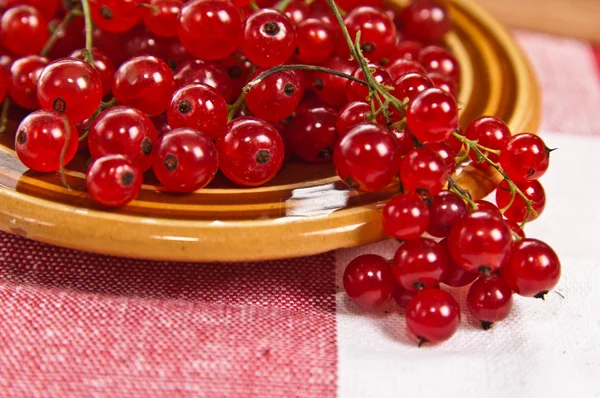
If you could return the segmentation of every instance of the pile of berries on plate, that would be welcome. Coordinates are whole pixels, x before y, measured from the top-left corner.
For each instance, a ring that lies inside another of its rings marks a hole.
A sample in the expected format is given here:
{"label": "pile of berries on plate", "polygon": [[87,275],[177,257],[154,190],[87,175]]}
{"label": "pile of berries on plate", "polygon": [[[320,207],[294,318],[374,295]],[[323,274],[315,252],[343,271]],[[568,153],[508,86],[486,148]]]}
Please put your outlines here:
{"label": "pile of berries on plate", "polygon": [[[469,285],[468,309],[487,328],[506,317],[511,309],[513,292],[525,296],[542,297],[555,286],[560,276],[560,262],[551,248],[541,241],[524,237],[523,226],[541,215],[545,205],[545,192],[538,180],[548,168],[550,151],[540,137],[527,133],[512,135],[504,121],[484,116],[471,122],[462,134],[455,97],[460,86],[460,64],[443,42],[452,25],[445,5],[431,0],[415,0],[404,9],[385,7],[382,0],[280,0],[69,0],[0,0],[0,98],[3,102],[0,130],[4,131],[11,108],[30,110],[15,132],[15,150],[24,165],[38,172],[63,172],[78,150],[89,154],[90,164],[86,176],[88,194],[103,207],[125,206],[139,194],[145,173],[151,171],[167,192],[192,192],[207,186],[219,171],[239,187],[254,187],[268,183],[291,157],[304,162],[333,162],[340,178],[355,190],[373,192],[398,184],[400,192],[383,208],[383,229],[402,243],[392,261],[374,255],[360,256],[348,265],[343,279],[346,292],[361,308],[378,308],[393,298],[406,309],[407,326],[423,343],[447,340],[457,329],[461,314],[456,299],[441,286],[459,287]],[[496,191],[496,204],[476,200],[452,178],[469,161],[473,167],[494,169],[504,177]]]}

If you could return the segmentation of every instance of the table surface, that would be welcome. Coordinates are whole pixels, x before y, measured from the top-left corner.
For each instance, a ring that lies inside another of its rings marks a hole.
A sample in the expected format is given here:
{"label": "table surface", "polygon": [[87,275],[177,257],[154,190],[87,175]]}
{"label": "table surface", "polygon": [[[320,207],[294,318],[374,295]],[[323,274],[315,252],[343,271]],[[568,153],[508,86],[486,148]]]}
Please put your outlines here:
{"label": "table surface", "polygon": [[[543,217],[525,228],[528,235],[549,242],[560,255],[563,266],[563,280],[545,301],[515,297],[515,308],[509,318],[485,333],[465,313],[460,330],[450,342],[420,349],[408,338],[403,318],[393,305],[376,313],[362,313],[341,291],[341,275],[346,264],[360,253],[378,253],[391,257],[397,245],[394,241],[306,258],[272,262],[237,264],[197,264],[141,261],[93,255],[38,243],[0,232],[0,396],[84,396],[313,397],[378,397],[418,396],[456,397],[475,396],[496,397],[569,396],[600,397],[600,342],[600,311],[600,265],[598,245],[600,189],[596,172],[600,143],[600,71],[597,54],[587,42],[522,32],[516,35],[536,68],[544,93],[544,114],[541,132],[549,145],[560,149],[552,154],[552,168],[543,179],[549,200]],[[457,292],[463,308],[466,289]]]}

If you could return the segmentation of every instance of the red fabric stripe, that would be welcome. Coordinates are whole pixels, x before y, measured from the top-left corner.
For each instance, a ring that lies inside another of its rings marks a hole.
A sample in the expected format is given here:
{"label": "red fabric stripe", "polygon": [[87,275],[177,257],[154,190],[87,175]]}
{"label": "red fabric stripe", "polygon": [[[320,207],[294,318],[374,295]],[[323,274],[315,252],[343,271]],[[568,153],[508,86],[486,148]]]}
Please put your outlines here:
{"label": "red fabric stripe", "polygon": [[180,395],[210,397],[335,397],[337,358],[335,314],[335,262],[332,254],[284,261],[240,264],[197,264],[141,261],[101,256],[59,248],[0,233],[0,344],[3,353],[0,357],[0,389],[7,395],[32,396],[133,396]]}

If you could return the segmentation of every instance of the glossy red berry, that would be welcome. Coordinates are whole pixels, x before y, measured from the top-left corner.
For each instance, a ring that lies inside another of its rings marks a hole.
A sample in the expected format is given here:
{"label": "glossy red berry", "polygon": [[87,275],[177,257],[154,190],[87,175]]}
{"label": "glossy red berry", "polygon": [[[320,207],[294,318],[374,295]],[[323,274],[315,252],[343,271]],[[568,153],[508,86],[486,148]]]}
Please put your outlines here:
{"label": "glossy red berry", "polygon": [[243,28],[243,20],[239,9],[229,0],[195,0],[187,2],[182,9],[179,17],[178,36],[185,48],[196,57],[203,60],[216,60],[225,58],[234,52],[239,46]]}
{"label": "glossy red berry", "polygon": [[386,68],[392,79],[396,80],[408,73],[426,74],[427,72],[419,62],[412,60],[401,58],[387,64]]}
{"label": "glossy red berry", "polygon": [[10,81],[10,77],[8,72],[4,70],[0,69],[0,102],[3,102],[6,97],[8,90],[8,86]]}
{"label": "glossy red berry", "polygon": [[[455,157],[459,154],[463,147],[463,143],[453,135],[451,135],[445,142],[448,144],[452,151],[453,155]],[[455,132],[462,135],[462,131],[460,127],[460,125]]]}
{"label": "glossy red berry", "polygon": [[412,136],[406,129],[392,128],[391,132],[395,136],[399,151],[401,157],[403,157],[412,151],[415,147],[415,142]]}
{"label": "glossy red berry", "polygon": [[285,15],[297,26],[304,20],[308,19],[309,8],[305,1],[299,0],[295,0],[290,2],[287,6],[284,11]]}
{"label": "glossy red berry", "polygon": [[17,6],[22,5],[27,5],[37,9],[41,13],[48,19],[52,19],[56,14],[59,8],[60,4],[60,0],[4,0],[3,2],[5,5],[6,9]]}
{"label": "glossy red berry", "polygon": [[[390,53],[389,55],[392,62],[398,59],[402,59],[418,61],[418,56],[420,51],[423,47],[423,43],[419,41],[413,40],[400,40],[396,45]],[[415,72],[420,72],[419,70]]]}
{"label": "glossy red berry", "polygon": [[424,201],[416,195],[408,193],[409,194],[401,194],[397,195],[390,200],[383,209],[382,220],[383,229],[390,236],[398,239],[405,240],[417,239],[424,233],[430,219],[430,214]]}
{"label": "glossy red berry", "polygon": [[37,83],[42,71],[50,62],[47,58],[35,55],[31,55],[17,60],[13,63],[10,69],[11,78],[9,82],[8,91],[11,98],[16,104],[26,109],[31,110],[39,109],[40,107],[37,96]]}
{"label": "glossy red berry", "polygon": [[241,49],[251,62],[261,67],[269,67],[285,63],[293,54],[296,47],[296,34],[294,26],[291,20],[281,12],[274,9],[262,9],[252,14],[246,21],[244,29],[243,38],[241,42]]}
{"label": "glossy red berry", "polygon": [[24,56],[39,53],[43,48],[49,38],[48,21],[37,9],[30,6],[20,5],[9,9],[3,13],[0,22],[0,35],[2,46],[17,55]]}
{"label": "glossy red berry", "polygon": [[[348,102],[346,92],[347,79],[326,73],[319,72],[314,74],[313,86],[315,89],[318,97],[327,104],[336,107],[340,107]],[[348,74],[352,74],[356,68],[356,64],[343,57],[332,57],[323,64],[324,67]]]}
{"label": "glossy red berry", "polygon": [[460,308],[455,298],[446,291],[438,289],[424,289],[415,296],[410,302],[406,311],[406,321],[408,329],[418,338],[421,340],[420,345],[424,342],[437,343],[447,340],[453,336],[459,327],[460,321]]}
{"label": "glossy red berry", "polygon": [[72,58],[63,58],[53,62],[44,68],[38,80],[37,93],[39,104],[44,109],[50,109],[66,115],[74,123],[79,123],[93,115],[102,101],[102,82],[99,75],[87,62]]}
{"label": "glossy red berry", "polygon": [[[537,214],[530,213],[528,217],[526,203],[520,195],[516,195],[514,200],[510,207],[504,213],[504,217],[510,220],[520,223],[527,217],[527,221],[532,221],[538,218],[544,211],[546,203],[546,197],[544,189],[539,181],[530,181],[526,182],[515,184],[532,203],[532,207]],[[496,190],[496,200],[498,207],[502,209],[510,203],[511,197],[510,189],[508,184],[504,179]]]}
{"label": "glossy red berry", "polygon": [[[237,98],[241,93],[243,88],[246,84],[253,69],[253,66],[241,52],[237,52],[223,60],[219,61],[223,70],[225,70],[231,82],[232,88],[232,96],[229,98]],[[177,72],[175,76],[177,83]]]}
{"label": "glossy red berry", "polygon": [[402,160],[400,164],[400,177],[405,189],[405,190],[416,193],[422,196],[432,196],[440,192],[446,183],[448,178],[448,173],[445,161],[437,154],[425,148],[417,148],[406,155]]}
{"label": "glossy red berry", "polygon": [[292,150],[303,159],[310,162],[330,162],[336,145],[339,139],[336,129],[336,121],[337,119],[335,110],[327,107],[317,107],[313,108],[306,108],[298,112],[287,128],[287,137]]}
{"label": "glossy red berry", "polygon": [[143,15],[143,21],[148,30],[154,34],[161,37],[173,37],[177,36],[178,20],[179,14],[184,4],[184,0],[151,0],[150,5],[156,8],[149,10]]}
{"label": "glossy red berry", "polygon": [[[98,74],[102,83],[102,94],[103,96],[111,92],[112,88],[113,77],[116,70],[113,62],[108,56],[99,49],[93,48],[91,52],[94,60],[94,68]],[[84,50],[77,50],[69,56],[85,61]]]}
{"label": "glossy red berry", "polygon": [[486,200],[477,200],[474,202],[477,206],[477,210],[486,212],[490,215],[497,218],[502,219],[502,212],[501,214],[499,207],[494,204]]}
{"label": "glossy red berry", "polygon": [[158,137],[157,131],[152,122],[146,115],[137,109],[121,106],[116,106],[105,111],[96,118],[90,129],[89,136],[89,147],[92,157],[96,159],[107,155],[118,154],[124,155],[131,160],[144,172],[151,166],[152,162],[153,147]]}
{"label": "glossy red berry", "polygon": [[354,43],[357,32],[361,31],[361,51],[366,58],[372,61],[378,61],[385,57],[388,52],[392,50],[396,43],[396,28],[390,17],[384,11],[371,7],[363,6],[352,9],[345,18],[344,22]]}
{"label": "glossy red berry", "polygon": [[227,178],[233,182],[243,186],[257,186],[265,184],[273,178],[281,168],[284,160],[285,150],[283,139],[277,130],[270,124],[262,120],[252,117],[241,117],[228,124],[225,135],[216,142],[220,160],[220,169]]}
{"label": "glossy red berry", "polygon": [[354,127],[359,124],[369,122],[368,117],[371,113],[371,107],[365,102],[357,101],[355,102],[351,102],[346,105],[338,112],[336,124],[337,131],[341,139]]}
{"label": "glossy red berry", "polygon": [[505,142],[502,148],[499,160],[500,164],[504,170],[511,178],[514,182],[521,182],[537,180],[544,175],[549,166],[549,151],[544,142],[540,137],[529,133],[524,133],[513,136]]}
{"label": "glossy red berry", "polygon": [[[211,87],[217,90],[226,101],[230,102],[233,98],[234,85],[231,76],[223,65],[197,60],[191,60],[183,62],[174,73],[175,85],[177,89],[190,84],[203,84]],[[244,86],[247,80],[245,80],[240,88]]]}
{"label": "glossy red berry", "polygon": [[110,207],[120,207],[125,205],[135,199],[141,190],[142,182],[142,175],[137,167],[132,161],[121,155],[108,155],[94,161],[88,171],[86,177],[86,182],[87,190],[92,199],[103,206]]}
{"label": "glossy red berry", "polygon": [[453,174],[456,168],[455,157],[452,149],[447,142],[438,142],[436,143],[430,143],[426,145],[426,148],[435,153],[439,155],[444,161],[447,167],[448,174],[451,175]]}
{"label": "glossy red berry", "polygon": [[384,306],[391,299],[394,289],[394,280],[389,262],[381,256],[368,254],[357,257],[346,267],[343,277],[343,282],[346,293],[358,306],[367,309],[373,309]]}
{"label": "glossy red berry", "polygon": [[[258,118],[271,122],[276,122],[284,119],[291,115],[296,109],[302,98],[304,92],[300,75],[293,71],[289,70],[279,72],[269,76],[253,87],[246,95],[246,103],[250,111]],[[262,71],[258,71],[251,79],[257,77]]]}
{"label": "glossy red berry", "polygon": [[434,86],[443,90],[449,93],[456,98],[458,94],[458,87],[457,83],[453,78],[439,73],[434,72],[432,73],[428,73],[427,75],[432,82]]}
{"label": "glossy red berry", "polygon": [[410,291],[405,289],[399,285],[396,284],[394,291],[392,296],[397,305],[404,309],[406,309],[408,305],[412,299],[419,291]]}
{"label": "glossy red berry", "polygon": [[320,64],[330,57],[334,50],[335,46],[335,39],[334,32],[329,26],[319,19],[311,18],[302,21],[297,26],[297,36],[296,41],[297,47],[295,51],[296,58],[301,61],[308,64]]}
{"label": "glossy red berry", "polygon": [[411,102],[418,94],[426,89],[434,87],[430,79],[426,76],[418,73],[411,72],[402,75],[393,82],[394,91],[392,92],[395,97],[402,101],[406,101]]}
{"label": "glossy red berry", "polygon": [[469,285],[477,279],[480,275],[478,272],[473,272],[467,271],[457,265],[450,255],[448,244],[448,239],[444,238],[438,243],[444,254],[447,259],[448,266],[443,278],[442,283],[445,285],[453,287],[461,287]]}
{"label": "glossy red berry", "polygon": [[437,237],[447,237],[451,229],[455,222],[467,214],[467,207],[464,201],[457,195],[450,191],[440,191],[437,195],[433,196],[429,204],[428,208],[430,216],[429,223],[427,227],[427,232],[431,235]]}
{"label": "glossy red berry", "polygon": [[228,110],[226,102],[220,94],[213,88],[202,84],[190,84],[182,87],[174,94],[167,112],[168,122],[171,128],[176,128],[185,127],[194,129],[206,134],[212,139],[215,140],[221,137],[225,134],[225,130],[228,120]]}
{"label": "glossy red berry", "polygon": [[158,140],[152,165],[154,173],[163,186],[170,192],[193,192],[204,187],[214,179],[219,167],[219,158],[217,150],[212,140],[206,135],[196,130],[185,128],[178,128],[164,135]]}
{"label": "glossy red berry", "polygon": [[458,126],[458,107],[456,101],[452,95],[438,88],[429,88],[418,94],[409,105],[406,113],[406,117],[409,130],[414,136],[422,142],[440,142],[448,139]]}
{"label": "glossy red berry", "polygon": [[139,56],[130,59],[121,65],[115,74],[112,89],[115,99],[120,103],[137,109],[151,116],[156,116],[167,110],[174,90],[174,81],[172,72],[168,65],[162,60],[153,56]]}
{"label": "glossy red berry", "polygon": [[15,150],[22,163],[30,169],[40,172],[47,172],[58,171],[61,166],[61,155],[64,149],[64,165],[68,164],[73,158],[77,150],[78,144],[78,136],[76,128],[64,115],[50,110],[40,110],[30,114],[23,119],[18,127],[15,139]]}
{"label": "glossy red berry", "polygon": [[[368,86],[349,80],[347,82],[347,98],[349,102],[358,101],[366,101],[369,94]],[[390,75],[383,67],[373,64],[369,64],[368,66],[372,71],[373,77],[377,83],[386,86],[392,86],[392,81]],[[365,75],[360,67],[353,72],[353,76],[361,80],[365,81]]]}
{"label": "glossy red berry", "polygon": [[142,0],[89,0],[91,15],[94,22],[100,29],[114,33],[126,32],[133,28],[141,19],[142,9],[138,7]]}
{"label": "glossy red berry", "polygon": [[125,58],[128,59],[139,55],[154,56],[160,58],[165,51],[164,46],[165,40],[160,40],[153,34],[143,27],[139,26],[126,33],[121,35],[127,37],[127,42],[125,45]]}
{"label": "glossy red berry", "polygon": [[[488,116],[484,116],[474,120],[470,123],[465,131],[465,135],[468,139],[477,140],[479,144],[487,148],[497,150],[501,150],[504,145],[511,135],[511,133],[507,125],[501,120],[497,118]],[[488,167],[488,164],[484,162],[477,162],[477,156],[472,150],[468,153],[475,165],[479,167]],[[499,162],[499,156],[493,153],[482,151],[492,162]]]}
{"label": "glossy red berry", "polygon": [[497,276],[487,277],[482,276],[471,285],[467,297],[467,306],[470,312],[477,320],[481,321],[482,327],[486,330],[490,328],[493,323],[501,321],[508,317],[512,308],[513,301],[512,297],[513,293],[511,289],[503,279]]}
{"label": "glossy red berry", "polygon": [[478,210],[467,215],[455,222],[448,236],[448,245],[450,254],[459,267],[471,272],[480,272],[486,274],[500,268],[506,257],[510,255],[513,240],[511,231],[504,221],[487,212]]}
{"label": "glossy red berry", "polygon": [[520,226],[517,222],[510,220],[505,220],[506,223],[512,231],[513,233],[513,237],[517,237],[523,240],[526,236],[525,232]]}
{"label": "glossy red berry", "polygon": [[423,42],[432,42],[442,40],[445,35],[451,28],[451,21],[445,6],[435,1],[429,0],[425,0],[411,3],[411,5],[405,8],[400,16],[402,23],[403,31],[407,36]]}
{"label": "glossy red berry", "polygon": [[409,240],[402,243],[397,250],[392,263],[392,271],[397,283],[409,291],[415,291],[427,288],[436,288],[442,280],[447,269],[447,258],[437,242],[431,239],[425,238],[419,238],[414,240]]}
{"label": "glossy red berry", "polygon": [[512,254],[509,261],[504,265],[501,271],[501,275],[513,291],[521,296],[543,298],[559,281],[561,273],[561,265],[558,257],[552,248],[545,243],[536,239],[526,238],[514,243]]}
{"label": "glossy red berry", "polygon": [[398,173],[398,165],[400,157],[396,140],[390,132],[381,126],[366,123],[355,126],[338,144],[334,154],[334,161],[338,176],[352,188],[367,192],[379,191],[391,184]]}
{"label": "glossy red berry", "polygon": [[435,46],[429,46],[422,49],[419,54],[419,61],[429,73],[438,73],[450,77],[456,82],[460,82],[460,67],[456,58],[446,48]]}

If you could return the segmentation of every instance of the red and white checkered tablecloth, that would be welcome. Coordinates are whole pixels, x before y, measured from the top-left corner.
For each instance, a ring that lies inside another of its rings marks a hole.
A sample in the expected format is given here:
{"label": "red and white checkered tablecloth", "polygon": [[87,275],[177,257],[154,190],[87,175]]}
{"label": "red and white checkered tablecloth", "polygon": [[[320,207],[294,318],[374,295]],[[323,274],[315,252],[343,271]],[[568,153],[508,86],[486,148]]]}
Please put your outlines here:
{"label": "red and white checkered tablecloth", "polygon": [[[549,201],[543,218],[529,225],[526,233],[549,242],[561,256],[564,276],[557,289],[565,298],[551,293],[545,302],[517,297],[515,308],[508,320],[483,333],[464,312],[463,325],[453,340],[438,346],[418,349],[408,338],[403,318],[394,307],[376,314],[361,313],[341,291],[341,273],[349,260],[360,253],[371,252],[391,256],[397,244],[392,241],[300,259],[244,264],[198,264],[142,261],[102,256],[58,248],[0,232],[0,396],[51,397],[123,396],[266,397],[413,397],[422,394],[441,397],[573,396],[600,397],[600,306],[600,226],[598,160],[600,153],[600,56],[586,42],[521,32],[517,36],[536,68],[544,93],[544,114],[541,133],[550,145],[561,149],[553,154],[552,170],[543,178]],[[465,290],[458,294],[464,305]]]}

